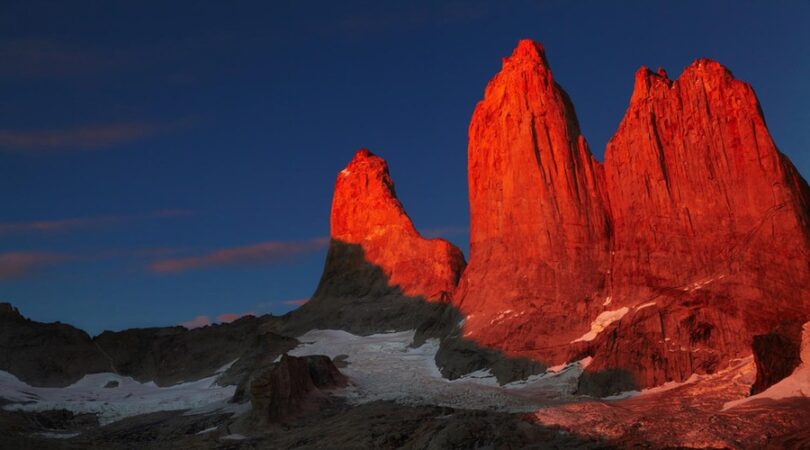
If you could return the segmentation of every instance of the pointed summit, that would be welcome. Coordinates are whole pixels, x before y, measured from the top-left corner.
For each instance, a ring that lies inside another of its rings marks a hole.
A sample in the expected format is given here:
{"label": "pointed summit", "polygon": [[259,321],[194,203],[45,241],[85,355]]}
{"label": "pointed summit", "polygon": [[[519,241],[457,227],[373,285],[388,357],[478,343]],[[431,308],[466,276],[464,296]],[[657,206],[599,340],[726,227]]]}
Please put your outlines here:
{"label": "pointed summit", "polygon": [[[733,358],[749,354],[751,336],[768,332],[785,317],[804,322],[810,309],[810,239],[807,186],[789,160],[778,151],[770,135],[752,86],[735,79],[729,70],[714,60],[698,59],[674,81],[644,69],[640,70],[627,112],[605,151],[605,171],[613,226],[611,271],[607,285],[614,307],[652,306],[624,319],[628,324],[611,338],[624,343],[605,342],[595,356],[593,371],[609,367],[634,367],[639,384],[650,385],[687,378],[690,373],[716,371]],[[640,365],[636,358],[616,351],[629,346],[658,363],[656,368]],[[661,335],[665,336],[670,344],[661,346]]]}
{"label": "pointed summit", "polygon": [[[521,312],[520,320],[528,323],[542,318],[553,327],[573,330],[571,322],[588,322],[588,317],[569,313],[584,310],[584,304],[603,283],[607,254],[608,223],[604,203],[602,170],[590,152],[580,132],[575,112],[567,94],[554,82],[541,45],[527,39],[520,42],[511,57],[505,59],[502,70],[488,84],[484,96],[475,109],[469,129],[468,163],[469,193],[471,214],[470,261],[455,299],[468,316],[464,331],[483,344],[503,342],[514,324],[501,327],[490,319],[503,311]],[[528,334],[509,340],[508,345],[518,348],[532,347],[543,335]]]}
{"label": "pointed summit", "polygon": [[523,40],[488,85],[469,126],[468,171],[471,222],[470,259],[453,299],[465,315],[463,337],[482,345],[551,365],[593,356],[587,371],[602,374],[581,380],[581,391],[600,395],[687,379],[692,373],[713,373],[726,367],[731,360],[750,354],[752,336],[770,331],[786,318],[804,324],[810,317],[810,189],[787,158],[774,145],[753,89],[716,61],[699,58],[672,81],[663,70],[638,69],[628,109],[615,135],[607,145],[604,167],[594,160],[581,133],[571,100],[554,81],[540,44]]}
{"label": "pointed summit", "polygon": [[336,178],[331,213],[331,238],[325,265],[317,290],[308,302],[288,315],[285,332],[296,335],[312,329],[343,329],[356,334],[369,334],[388,331],[414,329],[446,307],[445,302],[449,301],[465,266],[464,256],[458,248],[443,239],[425,239],[418,233],[397,197],[386,161],[365,149],[360,149]]}
{"label": "pointed summit", "polygon": [[464,265],[463,255],[455,246],[441,239],[426,240],[418,233],[397,197],[386,161],[365,149],[359,149],[352,160],[337,176],[331,211],[331,239],[335,242],[358,245],[363,249],[367,262],[381,268],[387,278],[390,285],[399,287],[405,295],[431,300],[446,299],[454,289]]}
{"label": "pointed summit", "polygon": [[544,47],[539,43],[530,39],[524,39],[519,41],[517,46],[510,57],[504,59],[504,66],[508,63],[512,64],[527,63],[538,63],[547,66],[548,64],[546,59]]}
{"label": "pointed summit", "polygon": [[366,149],[359,149],[346,167],[337,174],[331,212],[331,238],[345,242],[359,243],[373,238],[383,232],[396,232],[411,236],[418,235],[403,207],[397,198],[389,172],[387,162]]}

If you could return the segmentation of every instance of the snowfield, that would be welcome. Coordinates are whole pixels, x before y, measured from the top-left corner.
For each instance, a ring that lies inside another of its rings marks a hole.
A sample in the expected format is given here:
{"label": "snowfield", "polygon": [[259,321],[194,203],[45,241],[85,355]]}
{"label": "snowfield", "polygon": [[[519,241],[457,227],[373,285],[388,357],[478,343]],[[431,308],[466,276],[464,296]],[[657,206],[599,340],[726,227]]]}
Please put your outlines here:
{"label": "snowfield", "polygon": [[[533,376],[526,380],[499,386],[494,376],[487,370],[478,371],[452,381],[442,377],[434,359],[439,347],[438,339],[429,340],[419,348],[410,347],[415,331],[397,332],[360,336],[337,330],[313,330],[298,338],[301,344],[288,353],[293,356],[326,355],[332,358],[339,357],[349,365],[340,369],[350,380],[350,386],[332,391],[333,395],[345,398],[349,403],[358,404],[381,400],[410,405],[428,404],[464,409],[482,409],[509,412],[533,412],[549,406],[580,401],[586,399],[574,395],[579,377],[592,358],[549,368],[545,373]],[[187,410],[186,414],[200,414],[218,412],[241,414],[249,410],[250,404],[236,405],[228,403],[235,390],[235,386],[220,386],[215,383],[218,375],[169,387],[159,387],[152,383],[139,383],[131,378],[109,373],[88,375],[73,385],[63,388],[32,387],[6,372],[0,371],[0,398],[10,402],[3,407],[10,410],[39,411],[63,408],[78,413],[97,413],[103,425],[128,417],[158,411]],[[757,397],[779,398],[789,396],[808,395],[808,371],[806,363],[798,373]],[[640,392],[627,392],[603,400],[618,400],[651,394],[698,382],[712,377],[694,375],[684,383],[670,383]],[[742,402],[730,402],[725,408],[733,407]],[[118,382],[117,387],[105,387],[111,382]],[[751,365],[750,358],[741,362]]]}
{"label": "snowfield", "polygon": [[[314,355],[319,354],[334,357],[344,354],[347,367],[339,369],[352,380],[350,386],[333,392],[355,404],[387,399],[405,404],[428,404],[473,409],[484,409],[519,412],[530,412],[542,406],[571,400],[578,378],[590,359],[549,369],[545,374],[532,376],[527,380],[499,386],[494,376],[487,370],[472,373],[460,379],[451,381],[443,378],[434,362],[439,340],[430,340],[419,348],[410,348],[415,331],[378,334],[364,337],[337,330],[316,330],[299,337],[300,345],[288,353],[294,356]],[[9,373],[0,371],[0,397],[11,403],[3,407],[8,410],[38,411],[64,409],[77,413],[97,413],[103,425],[128,417],[159,411],[188,410],[187,414],[218,412],[245,413],[250,405],[235,405],[227,403],[235,391],[235,386],[220,386],[215,383],[218,375],[169,387],[159,387],[152,382],[141,383],[131,378],[111,373],[92,374],[65,388],[47,388],[30,386]],[[104,387],[116,383],[117,387]]]}
{"label": "snowfield", "polygon": [[334,393],[354,403],[364,403],[379,400],[396,401],[403,404],[429,404],[470,409],[483,409],[516,412],[530,412],[542,406],[572,399],[578,378],[587,362],[576,362],[541,375],[535,375],[526,380],[499,386],[494,376],[488,371],[478,371],[456,380],[444,379],[435,363],[435,356],[438,349],[438,340],[429,340],[419,348],[410,347],[415,331],[380,334],[362,337],[338,330],[314,330],[298,338],[302,344],[288,353],[294,356],[323,354],[333,358],[345,354],[348,366],[339,370],[350,378],[352,385]]}
{"label": "snowfield", "polygon": [[[185,410],[204,412],[232,407],[227,402],[233,395],[236,386],[218,386],[215,382],[218,375],[192,382],[184,383],[168,387],[159,387],[152,382],[140,383],[131,378],[111,373],[102,373],[88,375],[72,385],[62,388],[52,388],[34,387],[24,383],[8,372],[0,371],[0,397],[11,402],[3,407],[8,410],[37,411],[64,409],[77,413],[98,413],[100,424],[104,425],[131,416],[160,411]],[[103,387],[111,382],[119,382],[117,387]]]}
{"label": "snowfield", "polygon": [[621,309],[610,311],[605,311],[598,315],[591,325],[591,329],[586,333],[580,337],[572,341],[570,343],[592,341],[605,329],[614,322],[619,320],[630,310],[626,307],[619,308]]}

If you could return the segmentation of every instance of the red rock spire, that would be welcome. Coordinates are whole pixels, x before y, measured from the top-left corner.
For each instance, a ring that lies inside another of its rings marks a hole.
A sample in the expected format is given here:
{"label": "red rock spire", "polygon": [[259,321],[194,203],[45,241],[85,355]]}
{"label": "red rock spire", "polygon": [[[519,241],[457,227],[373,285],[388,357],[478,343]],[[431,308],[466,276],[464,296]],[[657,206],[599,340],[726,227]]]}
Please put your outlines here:
{"label": "red rock spire", "polygon": [[487,87],[484,98],[476,107],[470,127],[468,155],[471,220],[471,256],[453,300],[465,312],[464,336],[484,345],[553,364],[593,355],[592,371],[609,369],[630,379],[630,386],[648,386],[722,369],[731,359],[749,355],[752,335],[768,332],[784,319],[805,323],[810,317],[810,189],[787,158],[779,152],[771,138],[754,91],[717,62],[702,59],[689,66],[677,80],[670,80],[665,71],[638,70],[628,111],[607,147],[605,168],[593,159],[582,136],[570,100],[554,81],[540,44],[522,40]]}
{"label": "red rock spire", "polygon": [[729,360],[751,354],[751,337],[771,331],[785,320],[806,321],[810,312],[810,206],[807,185],[787,158],[778,151],[768,131],[759,104],[751,86],[734,78],[730,71],[714,60],[696,60],[674,81],[643,68],[638,71],[628,111],[606,149],[605,167],[613,224],[611,273],[607,290],[615,305],[632,308],[615,332],[594,341],[595,358],[591,370],[618,368],[632,373],[638,385],[647,386],[686,378],[693,372],[711,372],[723,368]]}
{"label": "red rock spire", "polygon": [[[781,300],[804,298],[810,307],[810,274],[806,186],[791,163],[777,149],[768,131],[757,99],[750,85],[734,78],[729,70],[715,61],[701,58],[685,69],[676,81],[642,68],[637,72],[635,87],[627,112],[616,134],[607,145],[605,164],[614,228],[614,267],[611,285],[620,301],[631,302],[620,293],[629,290],[635,296],[645,292],[684,286],[703,280],[723,278],[719,283],[745,283],[770,292],[767,296],[749,294],[770,311],[756,311],[757,316],[767,315]],[[794,284],[796,280],[806,280],[785,291],[779,287]]]}
{"label": "red rock spire", "polygon": [[388,279],[390,285],[400,287],[405,295],[422,298],[429,301],[447,299],[454,289],[464,267],[464,257],[459,249],[443,239],[424,239],[416,230],[396,195],[386,161],[365,149],[358,150],[353,159],[338,175],[336,180],[331,213],[331,239],[339,243],[361,245],[367,262],[380,267]]}
{"label": "red rock spire", "polygon": [[[490,322],[493,317],[514,315],[514,320],[530,322],[541,316],[554,328],[574,330],[573,323],[589,323],[585,306],[598,292],[604,282],[606,268],[609,227],[604,205],[603,174],[581,135],[573,107],[566,93],[555,83],[541,45],[529,40],[522,40],[510,57],[504,59],[502,70],[488,83],[483,100],[476,107],[469,130],[468,168],[471,221],[471,255],[469,265],[462,279],[456,299],[468,317],[464,332],[485,344],[498,343],[517,349],[531,347],[543,337],[537,333],[513,336],[514,322],[502,328]],[[544,333],[543,327],[534,327],[538,333]]]}

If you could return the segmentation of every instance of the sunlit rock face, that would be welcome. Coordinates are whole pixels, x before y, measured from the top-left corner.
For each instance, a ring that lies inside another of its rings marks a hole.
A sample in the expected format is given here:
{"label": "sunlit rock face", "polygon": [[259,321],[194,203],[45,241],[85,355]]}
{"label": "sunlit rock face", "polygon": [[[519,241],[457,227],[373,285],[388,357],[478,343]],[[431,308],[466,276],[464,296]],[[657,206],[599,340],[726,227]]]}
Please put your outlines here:
{"label": "sunlit rock face", "polygon": [[425,239],[418,233],[397,197],[385,160],[362,148],[337,176],[331,211],[331,241],[320,282],[310,301],[288,315],[284,332],[297,335],[312,329],[340,329],[363,335],[387,331],[415,329],[427,320],[441,314],[454,291],[465,264],[464,256],[459,249],[443,239]]}
{"label": "sunlit rock face", "polygon": [[350,163],[337,175],[331,213],[331,240],[343,243],[360,245],[368,262],[381,268],[390,285],[399,287],[406,296],[422,298],[429,301],[446,300],[454,290],[465,264],[463,255],[459,249],[443,239],[424,239],[417,231],[396,195],[386,161],[365,149],[357,151]]}
{"label": "sunlit rock face", "polygon": [[770,136],[753,89],[715,61],[697,60],[674,82],[663,73],[639,69],[627,113],[607,147],[604,167],[593,159],[580,132],[571,102],[553,79],[541,46],[523,40],[488,87],[471,120],[468,151],[471,219],[471,256],[453,301],[465,313],[464,335],[476,342],[553,364],[594,355],[589,371],[629,380],[623,385],[640,387],[685,379],[693,373],[712,373],[727,365],[730,359],[750,354],[752,335],[767,333],[785,319],[807,321],[810,304],[810,190],[789,160],[778,151]]}
{"label": "sunlit rock face", "polygon": [[495,346],[512,354],[546,354],[563,343],[576,339],[592,320],[590,311],[600,304],[607,273],[610,228],[606,208],[603,169],[590,152],[581,134],[574,109],[567,95],[553,79],[542,47],[533,41],[521,41],[511,56],[504,59],[501,72],[488,83],[483,100],[475,108],[469,130],[468,173],[471,217],[470,260],[454,300],[467,316],[464,335],[484,345]]}
{"label": "sunlit rock face", "polygon": [[612,296],[614,306],[634,306],[654,302],[650,309],[628,316],[614,336],[608,336],[597,351],[593,371],[608,367],[630,367],[642,386],[683,379],[693,372],[710,373],[728,365],[728,360],[750,354],[752,336],[768,332],[785,320],[805,321],[810,310],[810,229],[808,225],[809,189],[789,160],[778,151],[766,127],[761,108],[751,86],[734,78],[730,71],[715,61],[702,59],[687,67],[677,80],[670,80],[662,70],[655,74],[642,67],[637,73],[628,111],[606,149],[605,168],[612,223],[611,270],[606,294]]}

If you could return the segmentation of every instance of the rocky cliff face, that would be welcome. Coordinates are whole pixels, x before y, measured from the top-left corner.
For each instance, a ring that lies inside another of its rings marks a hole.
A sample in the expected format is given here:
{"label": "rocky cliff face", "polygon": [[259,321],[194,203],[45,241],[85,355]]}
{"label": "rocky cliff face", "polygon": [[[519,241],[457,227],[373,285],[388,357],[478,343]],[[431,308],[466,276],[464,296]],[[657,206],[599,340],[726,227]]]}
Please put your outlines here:
{"label": "rocky cliff face", "polygon": [[759,104],[750,85],[735,79],[725,67],[714,61],[698,59],[674,82],[662,72],[655,74],[644,68],[637,71],[635,87],[626,116],[607,148],[605,162],[614,233],[610,290],[620,305],[638,301],[627,297],[654,295],[666,290],[731,289],[734,297],[745,297],[751,302],[746,319],[756,328],[761,320],[781,316],[784,306],[806,309],[810,285],[796,281],[810,281],[807,186],[788,159],[778,151],[769,134]]}
{"label": "rocky cliff face", "polygon": [[727,365],[728,360],[750,354],[752,336],[769,332],[786,319],[805,321],[810,310],[810,242],[809,201],[807,185],[787,158],[778,151],[767,129],[758,101],[750,85],[738,80],[720,63],[703,59],[688,66],[677,80],[670,80],[662,70],[655,74],[642,67],[636,74],[635,86],[626,115],[606,149],[605,166],[612,224],[611,269],[606,295],[612,298],[610,309],[626,307],[630,310],[613,337],[607,334],[595,354],[593,371],[608,367],[628,368],[643,387],[686,378],[692,373],[711,373]]}
{"label": "rocky cliff face", "polygon": [[352,161],[337,175],[331,213],[331,239],[340,243],[359,245],[369,263],[381,268],[390,286],[397,286],[404,295],[432,301],[446,300],[454,290],[465,264],[463,255],[459,249],[443,239],[425,239],[418,233],[397,197],[386,161],[364,149],[357,151]]}
{"label": "rocky cliff face", "polygon": [[471,217],[471,258],[456,295],[456,302],[467,316],[464,335],[484,345],[494,345],[511,353],[533,353],[575,339],[579,328],[586,326],[591,303],[600,302],[607,272],[609,224],[605,207],[604,174],[601,166],[593,157],[580,131],[574,108],[567,95],[553,78],[541,46],[531,41],[522,41],[509,58],[504,59],[502,71],[487,85],[484,98],[476,107],[469,130],[468,170]]}
{"label": "rocky cliff face", "polygon": [[328,357],[321,355],[295,357],[284,354],[277,364],[257,374],[250,384],[251,413],[258,422],[263,423],[281,421],[291,418],[309,407],[317,411],[317,398],[323,395],[321,391],[346,385],[348,381]]}
{"label": "rocky cliff face", "polygon": [[442,303],[448,301],[465,266],[465,260],[459,249],[443,239],[425,239],[418,233],[397,197],[385,160],[362,148],[337,176],[331,211],[331,241],[321,281],[311,300],[288,316],[288,332],[296,334],[315,328],[338,328],[362,334],[391,330],[412,329],[441,310]]}
{"label": "rocky cliff face", "polygon": [[712,373],[733,359],[750,353],[752,335],[767,333],[787,317],[804,323],[810,310],[810,191],[790,161],[775,148],[753,90],[716,62],[698,59],[674,82],[662,71],[639,70],[628,110],[606,151],[604,167],[593,159],[581,134],[569,99],[553,79],[541,46],[523,40],[486,90],[473,115],[469,139],[469,172],[471,219],[471,256],[454,300],[465,315],[464,336],[480,344],[552,364],[592,356],[591,375],[616,385],[643,387],[686,378],[693,372]]}

